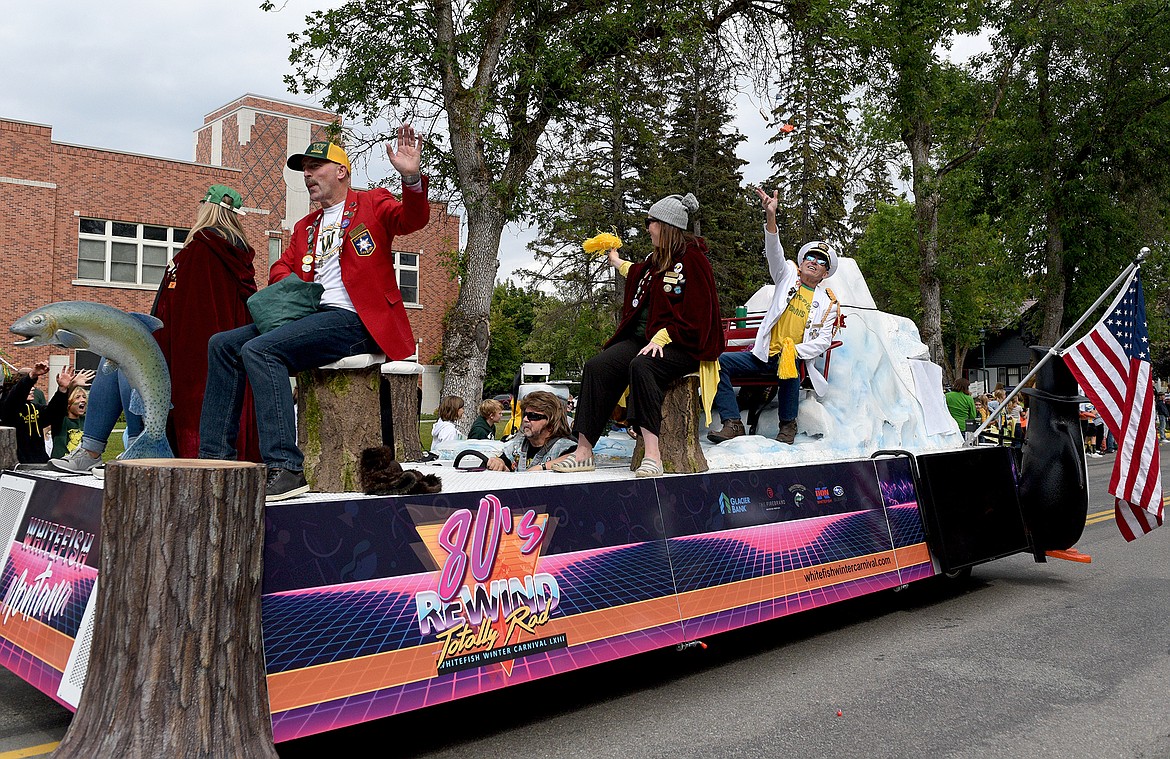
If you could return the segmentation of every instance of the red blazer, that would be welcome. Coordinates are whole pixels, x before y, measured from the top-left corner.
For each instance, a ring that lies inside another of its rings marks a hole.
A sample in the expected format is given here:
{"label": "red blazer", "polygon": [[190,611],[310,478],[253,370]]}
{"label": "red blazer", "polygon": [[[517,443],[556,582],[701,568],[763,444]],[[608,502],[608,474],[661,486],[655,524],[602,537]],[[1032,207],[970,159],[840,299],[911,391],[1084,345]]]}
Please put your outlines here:
{"label": "red blazer", "polygon": [[[350,189],[345,202],[343,224],[348,219],[340,259],[342,280],[358,315],[369,332],[389,359],[398,360],[413,355],[416,347],[395,275],[392,244],[395,235],[404,235],[423,229],[429,220],[430,207],[427,198],[427,184],[424,176],[422,191],[404,191],[401,202],[383,187],[362,191]],[[270,269],[270,283],[276,282],[292,273],[309,282],[314,278],[313,250],[324,209],[318,209],[300,220],[295,226],[289,246]]]}

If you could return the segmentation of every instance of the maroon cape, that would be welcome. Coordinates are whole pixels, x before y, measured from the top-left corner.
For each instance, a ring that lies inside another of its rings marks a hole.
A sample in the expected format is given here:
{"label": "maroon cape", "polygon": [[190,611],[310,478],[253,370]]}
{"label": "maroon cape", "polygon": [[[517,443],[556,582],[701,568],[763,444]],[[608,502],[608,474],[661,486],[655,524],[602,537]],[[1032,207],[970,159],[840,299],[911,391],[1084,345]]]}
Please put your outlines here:
{"label": "maroon cape", "polygon": [[627,273],[622,319],[617,329],[604,348],[625,337],[639,309],[633,302],[635,298],[644,299],[648,310],[645,338],[650,339],[661,329],[665,329],[671,338],[671,345],[685,351],[698,361],[714,361],[724,352],[725,342],[714,278],[707,256],[707,247],[703,238],[697,238],[681,254],[673,257],[669,268],[663,272],[649,272],[649,260],[633,264]]}
{"label": "maroon cape", "polygon": [[[175,455],[181,458],[197,458],[199,450],[199,425],[208,372],[207,349],[210,336],[253,322],[245,301],[256,289],[253,261],[256,252],[249,246],[237,247],[211,229],[201,229],[176,256],[161,283],[153,314],[165,324],[155,335],[170,369],[172,388],[171,432]],[[241,460],[261,462],[251,391],[246,394],[237,446]]]}

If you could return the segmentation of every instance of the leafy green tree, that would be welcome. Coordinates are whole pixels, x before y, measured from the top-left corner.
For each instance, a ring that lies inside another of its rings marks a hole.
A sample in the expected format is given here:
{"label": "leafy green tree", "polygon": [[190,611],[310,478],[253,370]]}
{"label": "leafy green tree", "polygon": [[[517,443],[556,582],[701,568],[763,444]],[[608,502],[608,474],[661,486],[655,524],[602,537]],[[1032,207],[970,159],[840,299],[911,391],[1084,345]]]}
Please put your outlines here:
{"label": "leafy green tree", "polygon": [[851,138],[854,126],[850,117],[851,95],[859,82],[856,52],[843,25],[848,18],[847,7],[839,0],[814,0],[791,4],[790,48],[781,55],[782,69],[775,82],[773,122],[781,128],[768,140],[778,148],[769,160],[775,172],[765,184],[766,189],[781,188],[778,223],[782,245],[793,250],[812,239],[828,240],[842,250],[851,239],[846,224],[847,188],[854,179],[853,172],[864,168],[852,166],[853,148]]}
{"label": "leafy green tree", "polygon": [[[1006,47],[993,61],[994,74],[983,79],[944,60],[940,52],[951,45],[956,35],[978,33],[994,3],[980,0],[863,0],[852,11],[859,54],[866,62],[870,77],[866,94],[876,108],[887,112],[909,156],[919,258],[919,286],[923,310],[919,323],[922,338],[935,362],[945,365],[942,329],[942,300],[939,222],[943,183],[948,174],[974,158],[986,142],[987,127],[996,116],[1006,84],[1006,73],[1013,69],[1018,48]],[[1026,4],[1004,0],[1010,10],[999,18],[1015,23],[1027,23]],[[940,151],[940,144],[952,150]]]}
{"label": "leafy green tree", "polygon": [[[955,172],[948,177],[945,191],[951,199],[940,214],[939,237],[941,310],[940,317],[943,343],[948,346],[942,365],[949,378],[960,375],[968,350],[981,342],[981,330],[1014,326],[1030,283],[1022,271],[1019,258],[1011,256],[988,215],[975,210],[982,200],[974,172]],[[917,281],[905,273],[917,269],[919,253],[915,211],[912,203],[903,200],[894,204],[879,203],[857,245],[856,260],[880,309],[918,320],[922,318],[922,305]]]}
{"label": "leafy green tree", "polygon": [[[444,393],[478,398],[485,374],[490,330],[490,308],[503,226],[524,216],[540,187],[537,169],[542,152],[558,153],[561,147],[544,141],[551,124],[581,122],[580,104],[588,103],[607,62],[622,56],[655,56],[677,50],[681,41],[714,33],[730,18],[756,8],[751,0],[720,0],[714,4],[689,0],[664,5],[638,0],[615,3],[597,0],[568,4],[483,0],[389,3],[376,0],[349,0],[335,9],[310,13],[303,33],[292,36],[290,90],[323,93],[323,105],[356,122],[378,126],[367,142],[381,142],[388,137],[387,123],[407,118],[424,127],[442,121],[445,130],[433,132],[424,159],[437,184],[456,189],[467,218],[466,269],[444,336]],[[266,0],[261,7],[271,10],[275,4]]]}
{"label": "leafy green tree", "polygon": [[526,345],[536,323],[536,318],[545,296],[533,289],[525,289],[509,281],[495,285],[493,292],[491,315],[491,338],[488,353],[484,383],[485,394],[492,395],[511,391],[514,377],[522,362],[529,360]]}
{"label": "leafy green tree", "polygon": [[[1170,108],[1170,72],[1165,65],[1165,51],[1170,45],[1170,7],[1156,0],[1040,2],[1035,25],[1025,30],[1007,25],[995,44],[1023,48],[1021,69],[1008,93],[1007,110],[1013,117],[1000,125],[987,160],[1012,169],[1000,172],[997,183],[1007,227],[1017,230],[1018,244],[1033,254],[1032,267],[1041,273],[1039,340],[1051,345],[1144,245],[1167,239],[1166,210],[1170,189]],[[1157,267],[1146,267],[1147,296],[1157,300],[1163,284]],[[1156,322],[1158,310],[1148,309]]]}

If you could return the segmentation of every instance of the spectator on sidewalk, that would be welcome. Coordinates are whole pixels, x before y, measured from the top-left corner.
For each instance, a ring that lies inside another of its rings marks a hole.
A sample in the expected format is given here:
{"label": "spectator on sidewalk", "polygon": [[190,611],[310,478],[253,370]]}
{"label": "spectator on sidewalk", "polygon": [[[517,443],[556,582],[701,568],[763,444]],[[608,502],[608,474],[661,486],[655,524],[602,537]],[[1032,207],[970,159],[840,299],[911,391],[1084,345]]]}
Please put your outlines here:
{"label": "spectator on sidewalk", "polygon": [[952,390],[946,393],[944,397],[950,414],[955,420],[961,434],[967,430],[967,421],[978,421],[978,416],[974,401],[969,392],[970,381],[966,378],[960,377],[953,382]]}

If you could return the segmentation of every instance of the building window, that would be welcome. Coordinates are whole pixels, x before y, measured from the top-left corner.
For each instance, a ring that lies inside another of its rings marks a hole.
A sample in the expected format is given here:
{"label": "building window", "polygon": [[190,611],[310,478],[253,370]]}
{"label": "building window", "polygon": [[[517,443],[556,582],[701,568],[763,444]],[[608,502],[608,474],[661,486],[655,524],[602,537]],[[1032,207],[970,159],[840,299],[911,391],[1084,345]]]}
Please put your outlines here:
{"label": "building window", "polygon": [[79,222],[78,279],[115,284],[142,285],[158,285],[168,264],[182,247],[188,233],[186,229],[82,217]]}
{"label": "building window", "polygon": [[279,260],[282,252],[282,238],[278,236],[270,236],[268,239],[268,252],[269,270]]}
{"label": "building window", "polygon": [[419,263],[420,253],[411,253],[399,251],[395,251],[395,269],[398,285],[404,303],[417,305],[419,301]]}

